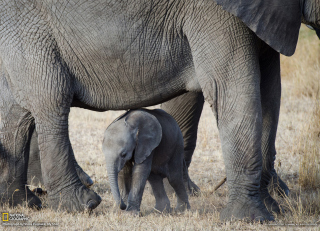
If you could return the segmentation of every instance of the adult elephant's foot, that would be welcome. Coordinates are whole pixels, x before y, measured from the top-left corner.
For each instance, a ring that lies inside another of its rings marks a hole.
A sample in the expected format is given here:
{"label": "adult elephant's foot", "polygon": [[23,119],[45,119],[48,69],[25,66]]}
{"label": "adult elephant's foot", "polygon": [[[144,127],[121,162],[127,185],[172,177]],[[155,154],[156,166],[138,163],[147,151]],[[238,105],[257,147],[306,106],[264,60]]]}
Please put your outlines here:
{"label": "adult elephant's foot", "polygon": [[28,192],[24,193],[23,197],[25,198],[25,196],[27,201],[28,207],[38,209],[38,210],[42,208],[42,204],[40,199],[33,193],[32,193],[28,187],[26,187],[26,191]]}
{"label": "adult elephant's foot", "polygon": [[12,185],[7,189],[3,191],[6,192],[1,195],[0,196],[1,200],[0,204],[4,204],[8,203],[10,207],[11,206],[14,206],[12,207],[19,205],[23,206],[26,205],[31,208],[40,209],[42,208],[42,203],[40,199],[34,194],[32,193],[28,187],[22,188],[24,187],[13,187],[13,185]]}
{"label": "adult elephant's foot", "polygon": [[232,200],[229,201],[226,208],[224,208],[220,214],[220,219],[223,221],[235,219],[238,220],[242,220],[242,219],[250,221],[256,221],[260,222],[269,221],[273,221],[274,217],[269,213],[267,209],[261,200],[259,193],[255,196],[249,197],[245,199],[246,198],[236,198]]}
{"label": "adult elephant's foot", "polygon": [[187,188],[186,188],[189,195],[192,196],[199,196],[201,194],[201,190],[200,189],[190,178],[189,176],[189,179],[187,183]]}
{"label": "adult elephant's foot", "polygon": [[188,171],[188,167],[184,164],[183,175],[184,173],[183,178],[185,187],[188,194],[188,195],[193,196],[199,196],[201,192],[200,188],[192,181],[189,175]]}
{"label": "adult elephant's foot", "polygon": [[279,204],[273,199],[269,193],[267,188],[261,190],[261,199],[264,203],[269,212],[279,214],[281,211]]}
{"label": "adult elephant's foot", "polygon": [[72,187],[65,188],[62,190],[58,192],[49,192],[48,195],[49,206],[54,209],[57,210],[59,209],[64,210],[69,212],[80,211],[86,211],[84,210],[90,211],[94,209],[99,205],[101,201],[101,197],[92,190],[88,189],[86,186],[82,185],[79,188],[79,185],[76,189],[74,186]]}
{"label": "adult elephant's foot", "polygon": [[81,182],[88,188],[90,188],[93,184],[94,182],[93,181],[87,173],[85,172],[84,171],[76,162],[75,165],[75,166],[77,174]]}
{"label": "adult elephant's foot", "polygon": [[269,184],[270,190],[274,190],[278,195],[282,197],[287,196],[289,196],[290,191],[288,187],[277,174],[274,170],[272,177]]}

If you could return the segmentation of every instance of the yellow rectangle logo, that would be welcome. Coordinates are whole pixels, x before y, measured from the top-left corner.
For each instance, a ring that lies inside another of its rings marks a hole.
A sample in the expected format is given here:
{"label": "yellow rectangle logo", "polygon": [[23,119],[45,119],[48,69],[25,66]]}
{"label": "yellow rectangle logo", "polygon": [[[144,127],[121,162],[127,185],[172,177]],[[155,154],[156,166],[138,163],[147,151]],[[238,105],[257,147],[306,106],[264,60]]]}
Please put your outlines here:
{"label": "yellow rectangle logo", "polygon": [[7,213],[2,213],[2,221],[9,221],[9,214]]}

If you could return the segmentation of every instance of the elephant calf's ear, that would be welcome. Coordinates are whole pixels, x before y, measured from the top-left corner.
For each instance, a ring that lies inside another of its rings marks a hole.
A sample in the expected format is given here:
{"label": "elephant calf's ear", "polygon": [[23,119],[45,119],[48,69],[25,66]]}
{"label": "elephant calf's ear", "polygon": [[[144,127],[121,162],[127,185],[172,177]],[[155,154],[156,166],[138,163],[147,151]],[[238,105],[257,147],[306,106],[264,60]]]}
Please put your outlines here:
{"label": "elephant calf's ear", "polygon": [[145,112],[140,112],[145,115],[143,115],[142,122],[139,127],[138,131],[136,135],[136,145],[134,157],[135,163],[139,164],[143,162],[152,152],[160,143],[162,138],[162,128],[156,117],[150,114]]}

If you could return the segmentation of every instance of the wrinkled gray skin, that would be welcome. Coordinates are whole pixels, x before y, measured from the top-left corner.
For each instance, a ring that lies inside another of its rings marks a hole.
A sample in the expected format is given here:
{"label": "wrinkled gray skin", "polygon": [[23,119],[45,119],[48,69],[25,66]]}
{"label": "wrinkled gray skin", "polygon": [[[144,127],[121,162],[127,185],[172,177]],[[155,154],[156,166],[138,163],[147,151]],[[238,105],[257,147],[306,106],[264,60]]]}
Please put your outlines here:
{"label": "wrinkled gray skin", "polygon": [[[176,193],[177,197],[177,210],[183,210],[190,207],[188,200],[188,196],[184,185],[183,176],[184,157],[183,150],[183,138],[179,126],[171,116],[161,109],[149,110],[131,110],[112,123],[107,129],[104,136],[103,147],[107,165],[107,170],[112,193],[116,202],[121,209],[136,213],[140,211],[140,207],[146,181],[148,180],[151,185],[156,201],[155,209],[159,211],[170,211],[170,202],[165,191],[162,178],[166,177]],[[126,200],[127,204],[126,206],[122,199]],[[122,191],[120,196],[119,184]],[[118,173],[121,171],[118,178]]]}
{"label": "wrinkled gray skin", "polygon": [[27,196],[31,205],[39,205],[39,200],[25,189],[32,126],[34,121],[38,135],[43,180],[48,191],[48,202],[51,207],[65,209],[69,211],[93,210],[102,200],[96,193],[84,186],[77,174],[73,153],[68,134],[68,116],[72,105],[98,111],[132,109],[163,103],[186,92],[202,92],[206,101],[210,104],[217,120],[225,163],[229,194],[227,206],[221,213],[221,219],[246,218],[253,220],[274,220],[263,202],[273,211],[279,211],[279,207],[267,192],[267,186],[271,178],[271,169],[274,161],[275,151],[274,145],[278,120],[281,94],[279,52],[291,56],[294,52],[302,18],[315,27],[319,27],[320,11],[319,0],[283,0],[280,5],[277,0],[261,1],[216,0],[136,1],[131,0],[114,2],[105,0],[71,2],[59,2],[34,0],[14,1],[5,0],[0,2],[0,57],[2,61],[0,102],[1,120],[0,190],[2,202],[19,205]]}

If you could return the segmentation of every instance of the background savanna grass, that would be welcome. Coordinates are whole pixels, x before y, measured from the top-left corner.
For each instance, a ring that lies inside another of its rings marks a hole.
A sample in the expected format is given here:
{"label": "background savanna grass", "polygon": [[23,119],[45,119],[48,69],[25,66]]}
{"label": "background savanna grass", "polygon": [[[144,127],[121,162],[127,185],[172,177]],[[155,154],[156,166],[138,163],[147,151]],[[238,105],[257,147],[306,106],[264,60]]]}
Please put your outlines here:
{"label": "background savanna grass", "polygon": [[[276,163],[276,168],[279,174],[288,185],[291,190],[290,197],[284,199],[278,198],[286,213],[277,217],[273,225],[250,224],[240,221],[223,223],[219,222],[219,213],[226,203],[227,199],[227,188],[225,184],[214,193],[214,187],[225,175],[218,131],[210,108],[206,103],[200,122],[197,146],[190,169],[191,178],[202,188],[202,196],[190,198],[191,210],[181,214],[159,214],[153,210],[154,199],[149,190],[145,191],[141,208],[144,216],[140,218],[130,217],[115,208],[109,186],[104,157],[101,149],[104,130],[121,112],[111,112],[98,113],[75,108],[71,110],[70,119],[70,136],[76,157],[79,163],[95,182],[92,188],[101,195],[103,201],[90,215],[86,213],[73,213],[58,212],[45,208],[41,211],[36,211],[23,207],[13,208],[3,207],[0,211],[12,213],[22,213],[29,217],[31,222],[59,222],[58,226],[50,229],[57,230],[235,230],[279,230],[298,229],[298,226],[281,226],[281,224],[309,224],[319,222],[320,206],[319,178],[320,112],[319,96],[320,66],[320,43],[314,32],[303,26],[301,32],[296,53],[292,58],[281,57],[283,86],[281,111],[276,145],[278,153]],[[37,226],[27,227],[22,227],[18,230],[38,230]],[[169,195],[173,207],[176,199],[174,195]],[[306,226],[305,229],[319,229],[319,227],[311,226]],[[18,229],[0,226],[0,229]]]}

